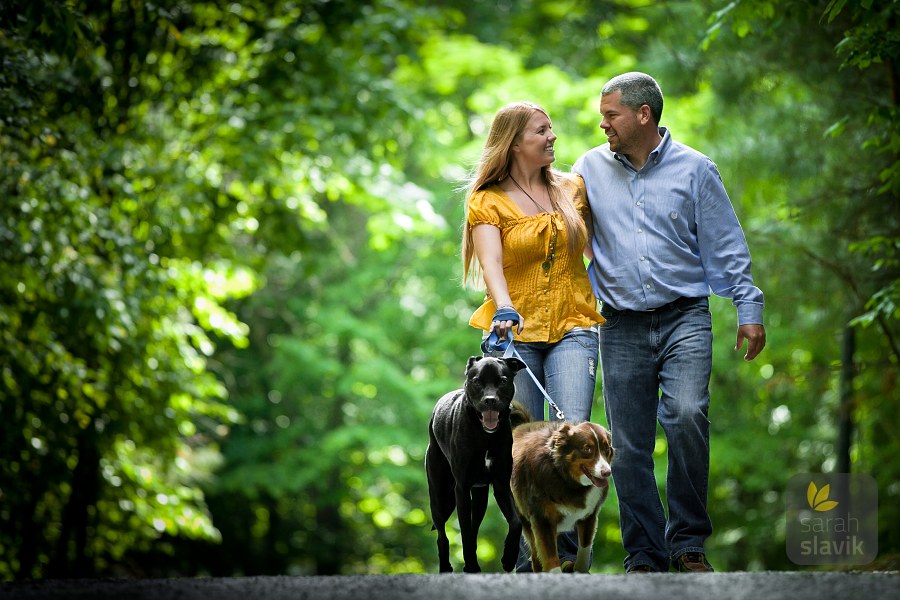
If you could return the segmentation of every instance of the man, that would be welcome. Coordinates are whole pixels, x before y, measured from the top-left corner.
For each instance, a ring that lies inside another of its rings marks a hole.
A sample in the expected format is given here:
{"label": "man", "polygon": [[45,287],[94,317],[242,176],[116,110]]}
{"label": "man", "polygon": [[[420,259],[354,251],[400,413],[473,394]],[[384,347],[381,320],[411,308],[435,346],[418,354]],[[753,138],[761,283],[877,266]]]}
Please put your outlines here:
{"label": "man", "polygon": [[[709,460],[709,384],[712,360],[712,336],[708,297],[710,292],[733,299],[738,315],[736,351],[748,342],[745,360],[755,359],[766,343],[762,321],[763,293],[753,284],[748,246],[715,164],[706,156],[672,139],[669,130],[659,126],[664,100],[656,80],[644,73],[626,73],[611,80],[601,89],[601,125],[609,142],[586,152],[573,167],[584,178],[593,215],[591,280],[606,321],[600,328],[600,352],[604,402],[616,452],[612,470],[619,500],[626,572],[667,572],[672,564],[678,571],[713,571],[705,556],[704,543],[713,530],[707,507]],[[653,455],[657,418],[668,440],[667,518],[654,480]]]}

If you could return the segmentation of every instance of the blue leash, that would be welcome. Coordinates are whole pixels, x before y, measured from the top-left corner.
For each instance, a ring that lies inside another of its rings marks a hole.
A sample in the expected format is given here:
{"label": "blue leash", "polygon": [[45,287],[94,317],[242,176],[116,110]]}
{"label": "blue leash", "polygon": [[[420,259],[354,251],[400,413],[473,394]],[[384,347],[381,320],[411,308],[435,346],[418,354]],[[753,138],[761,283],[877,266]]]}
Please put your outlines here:
{"label": "blue leash", "polygon": [[[560,420],[565,420],[565,416],[562,410],[552,399],[538,380],[532,371],[527,365],[515,348],[513,341],[512,331],[507,331],[507,337],[501,340],[494,330],[489,335],[482,343],[481,348],[484,353],[489,353],[502,350],[504,351],[503,358],[515,357],[522,361],[525,365],[525,369],[539,390],[547,401],[550,407],[555,410],[556,417]],[[493,318],[492,321],[505,320],[513,321],[516,325],[521,317],[512,307],[506,307],[498,309]]]}

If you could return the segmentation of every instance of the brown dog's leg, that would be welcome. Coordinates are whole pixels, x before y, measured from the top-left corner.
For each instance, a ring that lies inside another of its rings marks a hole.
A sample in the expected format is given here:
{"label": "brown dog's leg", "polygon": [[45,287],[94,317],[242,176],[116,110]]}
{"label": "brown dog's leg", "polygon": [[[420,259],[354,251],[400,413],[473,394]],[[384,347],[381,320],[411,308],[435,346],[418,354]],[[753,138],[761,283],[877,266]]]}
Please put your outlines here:
{"label": "brown dog's leg", "polygon": [[[561,572],[560,562],[558,557],[557,536],[556,527],[547,520],[542,518],[533,522],[533,527],[536,547],[532,547],[532,561],[533,566],[536,554],[541,567],[540,572]],[[535,566],[535,572],[539,572]]]}
{"label": "brown dog's leg", "polygon": [[530,559],[532,566],[532,572],[536,573],[541,572],[541,565],[536,548],[536,543],[534,533],[530,522],[523,518],[522,521],[522,531],[524,535],[531,554]]}
{"label": "brown dog's leg", "polygon": [[576,529],[578,536],[579,547],[574,567],[574,572],[589,573],[590,565],[591,551],[597,527],[597,518],[595,513],[576,523]]}

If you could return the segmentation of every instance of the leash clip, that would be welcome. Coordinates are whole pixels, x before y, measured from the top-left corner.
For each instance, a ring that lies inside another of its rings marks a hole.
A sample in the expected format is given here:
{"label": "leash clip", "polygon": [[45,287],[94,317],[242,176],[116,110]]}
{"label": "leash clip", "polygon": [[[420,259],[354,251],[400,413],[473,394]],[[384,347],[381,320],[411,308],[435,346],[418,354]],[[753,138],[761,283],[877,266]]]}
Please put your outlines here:
{"label": "leash clip", "polygon": [[[562,410],[552,399],[538,380],[526,363],[525,369],[552,409],[554,409],[557,419],[563,421],[565,420],[565,416]],[[515,357],[525,363],[521,356],[515,349],[512,337],[512,332],[510,331],[508,336],[507,343],[503,358]]]}

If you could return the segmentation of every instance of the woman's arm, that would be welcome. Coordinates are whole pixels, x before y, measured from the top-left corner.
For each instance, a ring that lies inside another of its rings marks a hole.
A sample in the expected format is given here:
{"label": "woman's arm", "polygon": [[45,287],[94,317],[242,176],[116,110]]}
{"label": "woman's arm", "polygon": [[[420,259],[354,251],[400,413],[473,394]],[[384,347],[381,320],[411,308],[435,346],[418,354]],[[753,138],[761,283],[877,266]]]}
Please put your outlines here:
{"label": "woman's arm", "polygon": [[[483,224],[473,226],[472,235],[475,253],[480,264],[487,289],[497,308],[504,306],[513,306],[509,293],[506,279],[503,270],[503,253],[500,229],[494,225]],[[501,338],[506,337],[508,331],[513,325],[513,321],[493,321],[492,326],[492,331],[496,331]],[[524,327],[524,318],[521,319],[516,332],[520,333]]]}

